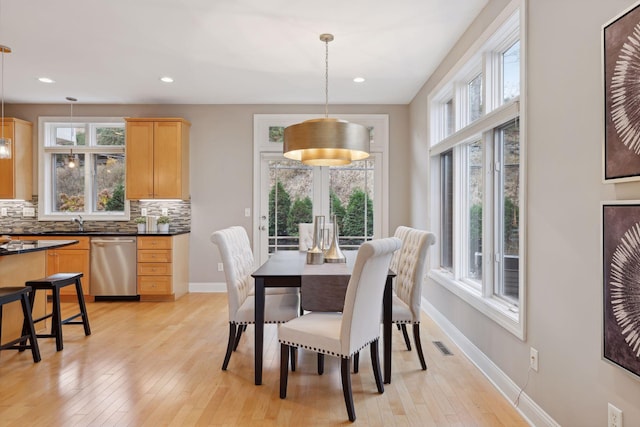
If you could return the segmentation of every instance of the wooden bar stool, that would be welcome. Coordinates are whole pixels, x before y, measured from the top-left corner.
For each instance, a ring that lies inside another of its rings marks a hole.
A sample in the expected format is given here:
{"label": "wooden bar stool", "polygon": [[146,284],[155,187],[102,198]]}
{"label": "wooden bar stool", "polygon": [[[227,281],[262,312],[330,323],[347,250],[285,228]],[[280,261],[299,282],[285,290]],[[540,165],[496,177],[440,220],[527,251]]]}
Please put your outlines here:
{"label": "wooden bar stool", "polygon": [[[28,286],[24,287],[0,287],[0,333],[1,335],[2,317],[2,309],[5,304],[17,301],[21,301],[24,318],[22,332],[20,337],[7,343],[0,345],[0,350],[13,349],[23,351],[27,349],[31,349],[34,363],[40,362],[41,358],[31,312],[31,308],[30,301],[28,296],[31,291],[31,287]],[[29,344],[26,343],[29,339]]]}
{"label": "wooden bar stool", "polygon": [[[41,279],[28,281],[27,280],[26,285],[34,289],[30,294],[30,302],[32,307],[35,299],[35,295],[38,290],[51,290],[52,294],[52,312],[42,317],[33,320],[34,324],[51,317],[52,319],[51,334],[36,334],[40,338],[55,338],[57,351],[63,350],[62,325],[67,324],[83,324],[86,337],[91,334],[88,316],[86,309],[81,282],[82,273],[58,273]],[[63,320],[61,318],[60,295],[60,288],[74,284],[75,286],[80,312]],[[74,321],[77,317],[81,317],[80,321]]]}

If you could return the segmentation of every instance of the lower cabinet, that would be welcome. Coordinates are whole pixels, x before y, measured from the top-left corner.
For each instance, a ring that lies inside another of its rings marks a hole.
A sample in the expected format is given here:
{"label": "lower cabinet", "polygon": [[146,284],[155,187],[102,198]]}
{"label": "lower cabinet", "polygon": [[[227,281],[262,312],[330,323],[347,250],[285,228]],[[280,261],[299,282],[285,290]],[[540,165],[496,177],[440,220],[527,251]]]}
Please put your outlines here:
{"label": "lower cabinet", "polygon": [[[47,250],[46,265],[46,276],[58,273],[64,273],[79,272],[83,273],[82,282],[83,292],[86,301],[93,301],[93,298],[89,296],[90,282],[90,238],[79,236],[56,236],[37,237],[43,240],[77,240],[79,243],[59,248]],[[76,292],[74,286],[67,286],[60,289],[61,300],[71,300],[75,301]],[[33,240],[35,236],[20,236],[19,238],[25,240]]]}
{"label": "lower cabinet", "polygon": [[188,291],[188,269],[189,237],[188,233],[175,236],[138,236],[137,243],[137,286],[141,301],[172,301],[178,299]]}

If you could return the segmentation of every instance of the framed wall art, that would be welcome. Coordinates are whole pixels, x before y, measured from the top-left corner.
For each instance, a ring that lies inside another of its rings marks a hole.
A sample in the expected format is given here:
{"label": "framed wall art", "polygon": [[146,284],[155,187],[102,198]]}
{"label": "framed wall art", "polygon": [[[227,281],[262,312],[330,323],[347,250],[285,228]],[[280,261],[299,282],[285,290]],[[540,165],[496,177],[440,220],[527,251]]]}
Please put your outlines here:
{"label": "framed wall art", "polygon": [[640,73],[640,3],[636,3],[602,27],[603,80],[604,86],[604,124],[605,128],[603,156],[603,173],[605,182],[618,182],[640,180],[640,81],[637,77]]}
{"label": "framed wall art", "polygon": [[602,248],[603,270],[603,358],[635,375],[640,377],[640,201],[621,201],[619,202],[603,202],[602,207]]}

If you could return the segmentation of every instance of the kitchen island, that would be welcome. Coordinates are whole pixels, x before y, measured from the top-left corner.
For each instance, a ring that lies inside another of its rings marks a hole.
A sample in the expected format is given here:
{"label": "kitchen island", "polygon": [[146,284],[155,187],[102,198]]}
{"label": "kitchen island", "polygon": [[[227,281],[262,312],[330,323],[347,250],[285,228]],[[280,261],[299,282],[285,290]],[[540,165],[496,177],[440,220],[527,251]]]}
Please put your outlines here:
{"label": "kitchen island", "polygon": [[[47,250],[76,244],[77,240],[13,240],[0,246],[0,287],[19,286],[24,286],[26,281],[46,277],[46,258]],[[23,316],[19,301],[3,306],[2,321],[2,343],[7,342],[19,336],[22,326]],[[42,292],[35,302],[33,310],[35,318],[41,316],[45,313],[45,297]]]}

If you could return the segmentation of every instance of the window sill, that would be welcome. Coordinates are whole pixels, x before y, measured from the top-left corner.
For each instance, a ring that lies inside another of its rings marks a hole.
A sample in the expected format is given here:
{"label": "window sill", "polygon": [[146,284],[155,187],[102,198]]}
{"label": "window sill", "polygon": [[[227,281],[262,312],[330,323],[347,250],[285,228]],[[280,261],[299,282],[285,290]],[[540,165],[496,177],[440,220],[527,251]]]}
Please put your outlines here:
{"label": "window sill", "polygon": [[444,287],[470,305],[517,337],[521,340],[525,339],[524,326],[524,322],[521,310],[511,304],[494,297],[483,297],[480,291],[460,281],[454,279],[449,273],[436,270],[430,270],[428,277]]}

